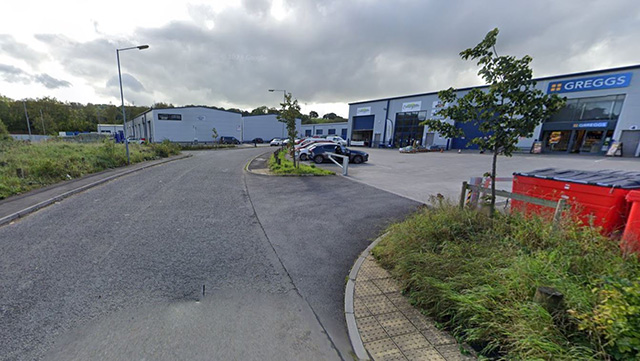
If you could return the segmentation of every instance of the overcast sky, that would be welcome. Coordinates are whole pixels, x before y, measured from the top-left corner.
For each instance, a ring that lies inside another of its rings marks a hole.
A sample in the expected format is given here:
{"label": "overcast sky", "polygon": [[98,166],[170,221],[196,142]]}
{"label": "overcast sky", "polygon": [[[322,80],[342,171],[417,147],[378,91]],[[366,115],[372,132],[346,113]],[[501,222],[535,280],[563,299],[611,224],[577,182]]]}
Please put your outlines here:
{"label": "overcast sky", "polygon": [[15,99],[45,97],[84,103],[120,103],[115,49],[148,43],[150,49],[121,52],[125,102],[147,106],[159,101],[176,105],[202,104],[251,110],[259,105],[278,106],[283,94],[267,92],[269,88],[285,89],[298,99],[305,113],[315,110],[322,114],[332,111],[347,117],[349,102],[477,85],[481,84],[475,63],[461,60],[458,54],[463,49],[475,46],[494,26],[500,29],[497,50],[500,54],[532,55],[534,76],[538,77],[640,64],[640,0],[401,0],[387,1],[365,0],[262,0],[188,1],[184,0],[122,1],[22,0],[3,5],[0,15],[0,94]]}

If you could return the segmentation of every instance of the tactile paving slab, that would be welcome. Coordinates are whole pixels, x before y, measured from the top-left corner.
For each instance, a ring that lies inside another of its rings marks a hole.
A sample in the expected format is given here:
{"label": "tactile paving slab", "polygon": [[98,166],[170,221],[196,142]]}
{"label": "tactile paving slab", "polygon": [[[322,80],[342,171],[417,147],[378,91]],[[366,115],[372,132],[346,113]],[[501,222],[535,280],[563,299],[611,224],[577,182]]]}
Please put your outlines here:
{"label": "tactile paving slab", "polygon": [[378,340],[383,339],[388,337],[387,333],[374,317],[366,317],[355,320],[361,337],[364,343]]}
{"label": "tactile paving slab", "polygon": [[376,316],[376,318],[380,324],[388,334],[388,335],[392,337],[404,334],[413,333],[418,331],[414,326],[402,313],[398,312],[394,312]]}

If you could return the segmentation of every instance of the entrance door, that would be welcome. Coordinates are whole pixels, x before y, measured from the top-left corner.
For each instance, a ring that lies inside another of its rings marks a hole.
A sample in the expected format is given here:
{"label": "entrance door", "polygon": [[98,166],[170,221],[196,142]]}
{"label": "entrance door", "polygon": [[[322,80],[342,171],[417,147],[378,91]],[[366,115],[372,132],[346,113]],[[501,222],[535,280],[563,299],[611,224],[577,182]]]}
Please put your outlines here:
{"label": "entrance door", "polygon": [[574,131],[573,134],[572,141],[570,147],[570,153],[579,153],[583,142],[586,131],[582,130],[577,130],[579,131]]}
{"label": "entrance door", "polygon": [[622,142],[623,150],[623,157],[631,157],[636,156],[636,152],[638,148],[640,141],[640,130],[624,130],[621,135],[620,142]]}
{"label": "entrance door", "polygon": [[433,145],[435,137],[435,133],[427,133],[426,136],[425,142],[425,146],[428,146]]}

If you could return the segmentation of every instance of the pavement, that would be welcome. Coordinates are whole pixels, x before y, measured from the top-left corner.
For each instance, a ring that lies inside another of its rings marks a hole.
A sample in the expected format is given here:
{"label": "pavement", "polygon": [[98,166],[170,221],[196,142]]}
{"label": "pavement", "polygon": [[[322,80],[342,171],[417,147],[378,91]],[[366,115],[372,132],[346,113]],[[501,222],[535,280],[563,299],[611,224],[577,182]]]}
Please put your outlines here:
{"label": "pavement", "polygon": [[[28,207],[42,203],[44,197],[54,203],[0,226],[0,322],[0,360],[72,360],[95,359],[124,360],[138,359],[179,360],[239,359],[248,360],[352,360],[353,354],[344,314],[344,280],[358,255],[387,225],[411,213],[419,204],[364,185],[356,185],[342,177],[266,177],[242,171],[247,162],[271,151],[260,147],[223,151],[197,151],[188,158],[117,175],[109,172],[92,176],[91,180],[67,182],[63,186],[26,194],[2,203],[0,209],[18,199]],[[69,192],[75,196],[54,201]]]}
{"label": "pavement", "polygon": [[[434,320],[423,315],[417,308],[413,307],[401,292],[397,283],[388,272],[378,265],[375,259],[371,256],[370,251],[382,238],[377,238],[356,260],[349,274],[345,291],[344,308],[350,341],[357,359],[361,360],[436,361],[464,361],[476,359],[474,352],[469,346],[458,344],[455,338],[445,331],[438,329]],[[256,174],[268,174],[265,161],[270,152],[256,157],[248,163],[247,170]]]}

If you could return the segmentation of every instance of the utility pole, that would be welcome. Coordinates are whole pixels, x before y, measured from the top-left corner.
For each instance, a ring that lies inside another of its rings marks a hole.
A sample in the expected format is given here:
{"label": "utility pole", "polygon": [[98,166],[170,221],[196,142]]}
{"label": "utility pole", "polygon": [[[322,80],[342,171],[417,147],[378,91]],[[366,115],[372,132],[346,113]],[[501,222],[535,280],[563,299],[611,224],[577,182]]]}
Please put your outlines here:
{"label": "utility pole", "polygon": [[26,105],[26,101],[23,100],[23,104],[26,118],[28,130],[29,136],[29,141],[32,141],[32,138],[30,124],[27,110]]}
{"label": "utility pole", "polygon": [[45,135],[46,135],[45,129],[45,125],[44,120],[42,109],[40,109],[41,120],[42,124],[42,134]]}

